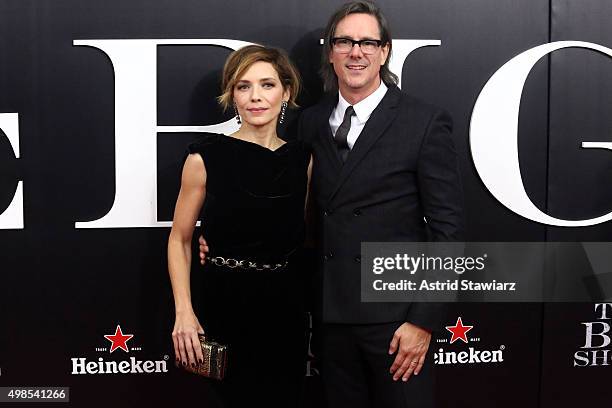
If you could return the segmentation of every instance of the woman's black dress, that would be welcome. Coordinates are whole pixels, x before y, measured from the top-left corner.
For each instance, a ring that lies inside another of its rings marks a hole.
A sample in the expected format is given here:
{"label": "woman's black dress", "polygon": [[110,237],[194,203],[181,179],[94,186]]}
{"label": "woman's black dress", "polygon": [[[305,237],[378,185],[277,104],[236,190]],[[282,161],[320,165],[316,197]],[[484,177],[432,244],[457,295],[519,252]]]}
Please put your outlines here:
{"label": "woman's black dress", "polygon": [[290,141],[273,151],[256,144],[220,134],[206,134],[202,140],[189,146],[189,153],[199,153],[203,158],[206,170],[206,196],[201,215],[201,231],[209,246],[208,258],[221,257],[241,261],[273,265],[288,262],[287,266],[272,270],[259,270],[215,265],[209,261],[200,271],[203,275],[201,292],[198,316],[208,336],[228,346],[229,351],[227,376],[215,385],[226,406],[296,406],[304,372],[305,350],[306,342],[301,279],[292,257],[302,244],[304,232],[304,205],[307,186],[307,171],[310,155],[300,141]]}

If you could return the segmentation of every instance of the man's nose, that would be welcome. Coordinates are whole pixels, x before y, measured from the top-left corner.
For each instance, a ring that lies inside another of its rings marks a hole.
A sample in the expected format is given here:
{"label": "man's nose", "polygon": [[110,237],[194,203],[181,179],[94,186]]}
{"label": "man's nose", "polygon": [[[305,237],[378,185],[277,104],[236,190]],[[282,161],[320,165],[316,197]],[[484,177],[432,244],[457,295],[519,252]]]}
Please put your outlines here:
{"label": "man's nose", "polygon": [[363,56],[360,45],[356,43],[355,43],[351,49],[350,53],[348,54],[353,58],[358,58],[362,56]]}

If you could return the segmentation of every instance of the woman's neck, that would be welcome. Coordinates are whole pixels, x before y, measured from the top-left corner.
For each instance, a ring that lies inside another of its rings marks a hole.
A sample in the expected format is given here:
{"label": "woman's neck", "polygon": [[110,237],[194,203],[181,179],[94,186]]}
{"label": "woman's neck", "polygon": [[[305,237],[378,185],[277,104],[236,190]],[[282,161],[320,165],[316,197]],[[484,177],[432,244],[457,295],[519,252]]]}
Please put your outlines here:
{"label": "woman's neck", "polygon": [[282,140],[277,136],[276,129],[276,123],[272,123],[262,126],[252,126],[247,123],[243,123],[241,128],[236,132],[231,135],[234,137],[258,144],[269,149],[274,149],[283,144]]}

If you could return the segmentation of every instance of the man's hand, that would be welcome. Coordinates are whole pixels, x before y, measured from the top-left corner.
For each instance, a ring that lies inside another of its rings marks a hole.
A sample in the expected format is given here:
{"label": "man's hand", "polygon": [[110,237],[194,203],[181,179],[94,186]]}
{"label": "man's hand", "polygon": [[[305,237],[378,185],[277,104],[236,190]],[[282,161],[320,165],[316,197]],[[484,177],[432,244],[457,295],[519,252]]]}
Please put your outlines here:
{"label": "man's hand", "polygon": [[393,374],[393,380],[396,381],[401,377],[403,381],[407,381],[412,374],[418,375],[423,366],[431,338],[431,333],[428,331],[410,323],[406,322],[401,325],[395,332],[390,344],[389,354],[394,354],[397,350],[397,355],[390,369],[390,373]]}
{"label": "man's hand", "polygon": [[206,241],[202,235],[201,234],[198,241],[199,243],[199,252],[200,262],[203,266],[205,263],[206,254],[209,252],[209,248]]}

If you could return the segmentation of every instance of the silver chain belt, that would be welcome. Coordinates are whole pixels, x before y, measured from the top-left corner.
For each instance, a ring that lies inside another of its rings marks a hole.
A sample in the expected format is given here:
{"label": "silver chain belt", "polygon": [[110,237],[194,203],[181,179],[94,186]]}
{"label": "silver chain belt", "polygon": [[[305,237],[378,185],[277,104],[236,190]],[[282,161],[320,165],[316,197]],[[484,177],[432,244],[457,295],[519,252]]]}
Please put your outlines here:
{"label": "silver chain belt", "polygon": [[254,269],[259,271],[264,270],[268,270],[272,271],[278,269],[286,267],[288,264],[288,260],[283,263],[269,264],[265,264],[244,260],[238,260],[231,258],[226,258],[218,256],[215,257],[207,258],[207,262],[208,261],[217,266],[225,266],[234,269],[234,268],[249,269]]}

